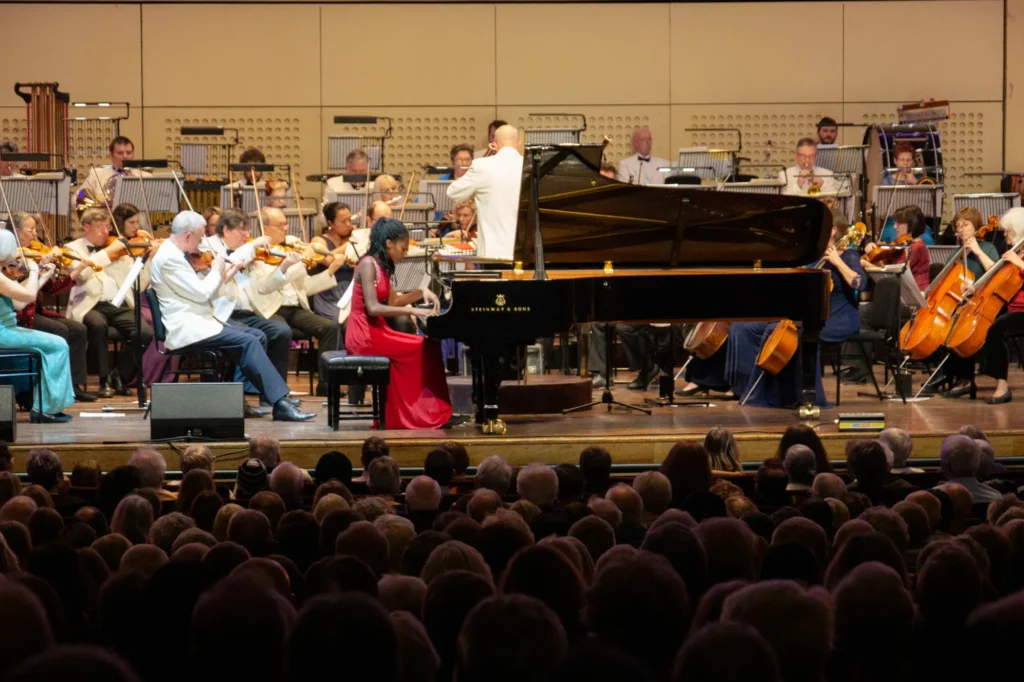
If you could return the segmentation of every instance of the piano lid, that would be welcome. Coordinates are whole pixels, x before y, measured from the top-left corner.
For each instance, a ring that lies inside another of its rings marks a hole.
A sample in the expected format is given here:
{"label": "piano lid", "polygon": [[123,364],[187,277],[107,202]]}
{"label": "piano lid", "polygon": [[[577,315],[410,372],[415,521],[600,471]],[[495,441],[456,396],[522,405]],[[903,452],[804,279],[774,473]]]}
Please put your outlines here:
{"label": "piano lid", "polygon": [[643,186],[626,184],[602,176],[589,151],[567,146],[526,148],[513,259],[529,267],[535,265],[535,234],[532,199],[532,155],[538,154],[540,219],[545,263],[560,267],[586,267],[612,260],[616,266],[686,267],[696,265],[749,266],[759,259],[765,267],[796,267],[819,260],[828,245],[831,229],[831,214],[824,204],[812,198],[688,190],[683,186]]}

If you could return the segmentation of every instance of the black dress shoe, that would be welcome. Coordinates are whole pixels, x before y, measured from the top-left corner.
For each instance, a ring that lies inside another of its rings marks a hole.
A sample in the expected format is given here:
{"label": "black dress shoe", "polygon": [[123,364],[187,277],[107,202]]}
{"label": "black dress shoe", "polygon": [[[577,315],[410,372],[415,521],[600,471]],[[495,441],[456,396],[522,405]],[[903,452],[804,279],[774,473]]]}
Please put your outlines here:
{"label": "black dress shoe", "polygon": [[109,387],[105,385],[101,385],[100,389],[96,394],[98,398],[107,399],[113,398],[115,394],[113,390]]}
{"label": "black dress shoe", "polygon": [[627,385],[627,389],[633,391],[647,391],[649,384],[660,374],[656,371],[651,373],[641,371],[635,379]]}
{"label": "black dress shoe", "polygon": [[1008,390],[1000,396],[996,397],[995,396],[988,398],[986,402],[991,405],[994,405],[1010,403],[1012,400],[1012,394],[1010,390]]}
{"label": "black dress shoe", "polygon": [[97,395],[86,391],[83,387],[75,386],[73,390],[75,400],[78,402],[95,402],[97,399]]}
{"label": "black dress shoe", "polygon": [[266,416],[272,412],[268,409],[262,409],[248,403],[245,403],[244,408],[244,418],[261,418]]}
{"label": "black dress shoe", "polygon": [[691,389],[680,389],[675,391],[675,394],[680,397],[690,397],[695,395],[704,391],[703,387],[696,386]]}
{"label": "black dress shoe", "polygon": [[960,397],[971,393],[971,385],[962,385],[954,388],[941,395],[945,398],[952,399]]}
{"label": "black dress shoe", "polygon": [[[297,408],[301,406],[302,404],[301,400],[297,398],[293,398],[289,396],[285,396],[281,400],[292,406]],[[267,408],[271,408],[274,406],[265,399],[261,398],[260,403],[260,407]]]}
{"label": "black dress shoe", "polygon": [[288,404],[283,398],[275,404],[273,410],[273,421],[300,422],[309,421],[315,417],[316,413],[307,413],[297,410],[295,406]]}
{"label": "black dress shoe", "polygon": [[130,391],[126,388],[118,370],[114,370],[107,376],[107,385],[116,395],[125,396],[131,395]]}

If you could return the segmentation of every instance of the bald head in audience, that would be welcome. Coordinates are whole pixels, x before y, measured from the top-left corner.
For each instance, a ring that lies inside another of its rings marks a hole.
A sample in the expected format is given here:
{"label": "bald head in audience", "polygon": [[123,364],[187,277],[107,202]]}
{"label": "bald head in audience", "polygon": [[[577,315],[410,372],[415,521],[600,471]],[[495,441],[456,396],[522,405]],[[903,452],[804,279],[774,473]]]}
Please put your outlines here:
{"label": "bald head in audience", "polygon": [[439,509],[442,496],[442,491],[437,481],[428,476],[418,476],[411,481],[406,488],[405,494],[406,506],[409,511],[431,511]]}

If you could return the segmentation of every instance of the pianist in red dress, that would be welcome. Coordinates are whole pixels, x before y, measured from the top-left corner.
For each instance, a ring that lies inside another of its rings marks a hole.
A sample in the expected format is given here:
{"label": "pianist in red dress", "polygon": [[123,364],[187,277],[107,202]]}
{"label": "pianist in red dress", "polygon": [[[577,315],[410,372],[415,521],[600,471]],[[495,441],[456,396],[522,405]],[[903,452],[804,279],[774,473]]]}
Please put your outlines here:
{"label": "pianist in red dress", "polygon": [[[383,219],[376,222],[371,231],[368,252],[357,265],[345,343],[347,352],[354,355],[387,357],[390,361],[390,384],[387,391],[385,421],[389,429],[435,429],[444,425],[451,417],[452,411],[439,344],[424,337],[392,330],[384,318],[410,315],[429,316],[438,313],[439,301],[435,294],[427,289],[404,293],[393,291],[391,284],[396,265],[405,257],[409,247],[409,233],[402,222],[391,219]],[[425,309],[405,307],[421,300],[431,304],[432,308]]]}

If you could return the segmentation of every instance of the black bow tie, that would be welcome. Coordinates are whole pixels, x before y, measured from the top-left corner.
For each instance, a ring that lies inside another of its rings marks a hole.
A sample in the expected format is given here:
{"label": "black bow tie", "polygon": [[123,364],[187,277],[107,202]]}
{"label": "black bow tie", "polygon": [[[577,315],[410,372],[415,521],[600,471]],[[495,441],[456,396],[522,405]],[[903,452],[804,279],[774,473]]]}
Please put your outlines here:
{"label": "black bow tie", "polygon": [[89,253],[94,253],[102,250],[106,247],[101,246],[97,246],[90,244],[89,243],[88,248]]}
{"label": "black bow tie", "polygon": [[226,255],[229,256],[231,256],[235,251],[235,249],[227,249],[226,251]]}
{"label": "black bow tie", "polygon": [[638,160],[641,162],[650,162],[650,156],[645,157],[641,156],[638,156]]}

